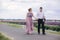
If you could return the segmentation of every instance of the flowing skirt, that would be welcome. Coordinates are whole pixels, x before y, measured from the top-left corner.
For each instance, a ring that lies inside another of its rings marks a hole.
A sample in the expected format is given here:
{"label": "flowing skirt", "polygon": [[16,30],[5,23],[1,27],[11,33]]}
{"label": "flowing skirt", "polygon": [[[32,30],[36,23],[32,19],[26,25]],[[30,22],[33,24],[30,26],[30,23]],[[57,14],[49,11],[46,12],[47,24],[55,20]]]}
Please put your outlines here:
{"label": "flowing skirt", "polygon": [[26,32],[28,33],[32,33],[33,29],[33,25],[32,18],[31,17],[27,17],[26,20]]}

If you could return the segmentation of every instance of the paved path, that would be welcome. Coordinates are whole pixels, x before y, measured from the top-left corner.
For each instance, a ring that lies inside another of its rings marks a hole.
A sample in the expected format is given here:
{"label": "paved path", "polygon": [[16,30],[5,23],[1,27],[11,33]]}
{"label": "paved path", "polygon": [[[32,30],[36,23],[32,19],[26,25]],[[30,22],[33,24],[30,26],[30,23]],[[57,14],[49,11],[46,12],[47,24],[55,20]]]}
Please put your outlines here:
{"label": "paved path", "polygon": [[42,34],[38,35],[37,32],[33,32],[33,33],[34,34],[30,35],[25,34],[25,33],[23,28],[17,28],[11,27],[5,24],[0,24],[0,32],[2,32],[14,38],[14,40],[60,40],[60,35],[49,34],[43,35]]}

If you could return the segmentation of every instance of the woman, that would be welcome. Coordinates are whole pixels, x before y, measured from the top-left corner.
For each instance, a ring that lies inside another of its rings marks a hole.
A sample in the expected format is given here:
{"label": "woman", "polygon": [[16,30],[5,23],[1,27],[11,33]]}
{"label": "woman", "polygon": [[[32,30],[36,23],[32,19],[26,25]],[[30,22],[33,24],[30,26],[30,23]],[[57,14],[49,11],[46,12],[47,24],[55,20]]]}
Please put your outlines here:
{"label": "woman", "polygon": [[28,11],[26,18],[26,30],[27,34],[31,34],[33,30],[33,26],[32,17],[33,17],[32,8],[29,8]]}

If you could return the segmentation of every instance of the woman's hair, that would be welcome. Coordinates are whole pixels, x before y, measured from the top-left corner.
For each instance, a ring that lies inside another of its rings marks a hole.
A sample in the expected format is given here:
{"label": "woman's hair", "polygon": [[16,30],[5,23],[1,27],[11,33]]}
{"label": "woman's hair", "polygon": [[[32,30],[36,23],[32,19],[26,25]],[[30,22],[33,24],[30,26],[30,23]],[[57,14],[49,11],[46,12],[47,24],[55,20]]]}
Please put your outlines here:
{"label": "woman's hair", "polygon": [[42,7],[39,8],[42,9]]}
{"label": "woman's hair", "polygon": [[32,9],[33,8],[29,8],[28,11],[31,11]]}

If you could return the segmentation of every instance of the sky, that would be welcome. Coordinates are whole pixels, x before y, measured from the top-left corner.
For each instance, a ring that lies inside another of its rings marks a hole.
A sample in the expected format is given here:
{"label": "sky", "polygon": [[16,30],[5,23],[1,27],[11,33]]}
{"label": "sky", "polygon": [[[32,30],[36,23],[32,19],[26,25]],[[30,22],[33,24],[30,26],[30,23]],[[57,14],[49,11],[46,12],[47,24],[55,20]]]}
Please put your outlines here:
{"label": "sky", "polygon": [[39,7],[43,6],[41,7],[43,7],[43,11],[45,15],[46,19],[56,19],[60,20],[60,0],[0,0],[0,19],[25,19],[26,18],[26,14],[27,14],[29,8],[32,8],[34,16],[36,16],[37,12],[39,11]]}

